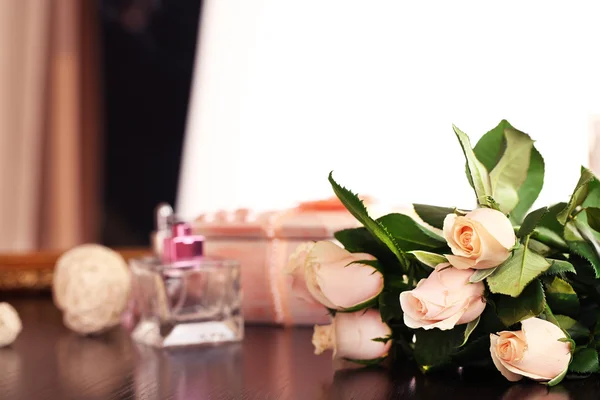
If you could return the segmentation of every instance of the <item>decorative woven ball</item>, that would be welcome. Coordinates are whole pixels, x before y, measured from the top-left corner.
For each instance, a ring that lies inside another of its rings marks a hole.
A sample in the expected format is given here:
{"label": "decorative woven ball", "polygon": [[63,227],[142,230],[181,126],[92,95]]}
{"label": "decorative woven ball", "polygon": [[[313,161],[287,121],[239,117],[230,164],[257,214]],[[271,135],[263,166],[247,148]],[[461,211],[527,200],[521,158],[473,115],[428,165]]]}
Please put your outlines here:
{"label": "decorative woven ball", "polygon": [[64,253],[58,260],[55,268],[53,280],[53,295],[56,306],[63,311],[63,321],[68,328],[80,334],[84,335],[101,333],[119,324],[121,314],[127,305],[130,289],[131,279],[127,264],[122,256],[109,248],[95,244],[86,244],[74,248]]}
{"label": "decorative woven ball", "polygon": [[14,342],[22,329],[22,323],[16,310],[8,303],[0,303],[0,347],[8,346]]}

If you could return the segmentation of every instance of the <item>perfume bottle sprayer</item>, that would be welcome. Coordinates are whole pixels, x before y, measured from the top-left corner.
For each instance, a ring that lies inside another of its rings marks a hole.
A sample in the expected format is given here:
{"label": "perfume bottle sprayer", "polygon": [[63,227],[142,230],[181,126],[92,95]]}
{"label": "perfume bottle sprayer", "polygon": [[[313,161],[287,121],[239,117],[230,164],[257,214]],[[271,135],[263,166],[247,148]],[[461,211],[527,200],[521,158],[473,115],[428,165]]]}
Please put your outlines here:
{"label": "perfume bottle sprayer", "polygon": [[156,256],[130,260],[133,282],[133,292],[140,316],[139,321],[132,333],[134,340],[156,347],[172,347],[192,345],[213,345],[223,343],[240,341],[243,337],[243,318],[241,308],[240,266],[237,261],[208,257],[204,255],[204,236],[194,235],[190,224],[177,221],[170,206],[161,203],[156,211],[156,220],[157,230],[152,236]]}

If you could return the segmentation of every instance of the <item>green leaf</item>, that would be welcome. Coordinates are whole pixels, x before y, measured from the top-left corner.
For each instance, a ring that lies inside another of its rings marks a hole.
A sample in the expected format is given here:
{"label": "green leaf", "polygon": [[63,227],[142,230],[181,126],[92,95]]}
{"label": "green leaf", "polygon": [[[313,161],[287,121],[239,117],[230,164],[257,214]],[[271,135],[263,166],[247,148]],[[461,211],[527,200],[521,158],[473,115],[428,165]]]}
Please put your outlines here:
{"label": "green leaf", "polygon": [[378,240],[365,228],[361,227],[362,228],[355,228],[342,230],[334,233],[334,237],[343,245],[346,250],[353,253],[365,253],[373,255],[378,260],[382,263],[382,268],[392,270],[390,271],[400,270],[401,268],[396,257],[390,250],[390,249]]}
{"label": "green leaf", "polygon": [[[594,245],[598,246],[591,232],[586,232],[585,231],[585,227],[577,224],[577,221],[566,222],[564,229],[564,237],[567,242],[568,246],[571,251],[587,260],[593,268],[596,278],[600,277],[600,257],[594,246]],[[584,239],[580,230],[581,229],[587,234],[588,238]],[[586,239],[592,239],[589,243]]]}
{"label": "green leaf", "polygon": [[460,346],[460,347],[464,346],[467,342],[470,336],[471,335],[478,325],[480,321],[480,317],[479,315],[476,319],[468,323],[465,329],[464,336],[464,340]]}
{"label": "green leaf", "polygon": [[382,319],[382,321],[387,323],[391,320],[403,320],[403,313],[400,304],[399,297],[399,293],[387,291],[383,291],[378,298],[379,305],[379,309]]}
{"label": "green leaf", "polygon": [[468,136],[454,125],[453,126],[454,131],[461,145],[467,162],[467,170],[473,185],[477,199],[478,204],[485,206],[489,206],[489,202],[488,198],[492,196],[492,192],[491,185],[487,169],[485,167],[477,158],[474,153]]}
{"label": "green leaf", "polygon": [[596,350],[592,348],[577,348],[574,353],[572,361],[569,366],[568,370],[573,373],[586,374],[598,372],[600,371],[600,365],[598,359],[598,354]]}
{"label": "green leaf", "polygon": [[551,248],[561,252],[570,252],[567,244],[561,235],[564,230],[561,226],[560,234],[556,233],[553,231],[545,227],[538,226],[534,230],[530,237],[535,240],[540,242],[550,247]]}
{"label": "green leaf", "polygon": [[547,258],[547,261],[551,263],[550,267],[546,270],[545,275],[555,275],[567,273],[576,273],[574,266],[570,262],[562,260],[551,259]]}
{"label": "green leaf", "polygon": [[[483,312],[480,317],[480,322],[478,327],[478,331],[481,330],[485,333],[495,333],[505,329],[506,325],[502,322],[498,316],[498,310],[496,302],[492,296],[488,296],[486,300],[486,306]],[[496,297],[501,299],[506,296],[498,295]]]}
{"label": "green leaf", "polygon": [[452,357],[453,362],[458,365],[464,366],[471,365],[491,364],[491,359],[489,354],[490,348],[490,335],[486,334],[471,341],[459,349]]}
{"label": "green leaf", "polygon": [[350,213],[375,237],[388,247],[404,267],[408,267],[408,263],[402,251],[392,236],[380,222],[376,221],[369,216],[366,208],[363,203],[356,194],[341,186],[333,179],[332,172],[330,172],[328,179],[332,187],[335,194]]}
{"label": "green leaf", "polygon": [[518,233],[518,237],[523,238],[531,234],[542,219],[544,215],[548,212],[548,207],[542,207],[528,214],[521,225]]}
{"label": "green leaf", "polygon": [[521,186],[518,191],[519,202],[515,208],[512,211],[510,216],[512,220],[518,222],[522,221],[524,216],[534,203],[538,197],[543,187],[544,181],[545,166],[543,158],[536,148],[534,146],[531,151],[530,162],[527,177]]}
{"label": "green leaf", "polygon": [[493,170],[503,155],[505,148],[505,140],[504,135],[505,129],[509,128],[514,129],[512,125],[506,120],[502,120],[499,124],[481,137],[474,148],[474,152],[476,156],[486,168],[489,171]]}
{"label": "green leaf", "polygon": [[539,280],[535,280],[528,285],[518,298],[501,295],[495,296],[496,311],[499,318],[507,327],[528,318],[537,316],[543,312],[546,305],[542,284]]}
{"label": "green leaf", "polygon": [[534,239],[529,238],[531,239],[528,242],[528,248],[536,253],[541,255],[545,257],[549,256],[557,252],[557,251],[545,244]]}
{"label": "green leaf", "polygon": [[414,256],[419,262],[428,267],[435,268],[438,264],[447,263],[448,261],[445,256],[439,254],[423,251],[417,250],[415,251],[409,251],[408,253]]}
{"label": "green leaf", "polygon": [[527,245],[520,244],[517,249],[513,251],[512,255],[501,265],[499,266],[494,274],[487,278],[487,282],[492,293],[508,295],[514,297],[518,297],[528,284],[544,272],[550,267],[550,264],[545,258],[527,248]]}
{"label": "green leaf", "polygon": [[557,276],[544,280],[546,299],[548,306],[557,313],[574,316],[579,313],[580,305],[578,297],[576,293],[570,284]]}
{"label": "green leaf", "polygon": [[566,206],[566,203],[558,203],[551,206],[546,214],[541,219],[531,236],[531,238],[541,242],[549,246],[562,252],[568,252],[569,250],[567,244],[563,238],[564,226],[558,221],[557,216]]}
{"label": "green leaf", "polygon": [[574,319],[567,316],[561,315],[554,315],[559,324],[562,329],[567,331],[571,338],[575,340],[588,337],[590,333],[589,329]]}
{"label": "green leaf", "polygon": [[[552,311],[548,305],[549,304],[546,304],[544,312],[540,315],[540,317],[545,318],[547,321],[552,323],[560,328],[560,325],[558,321],[555,317]],[[566,331],[564,331],[565,333],[566,335]]]}
{"label": "green leaf", "polygon": [[443,223],[446,216],[450,214],[454,213],[454,208],[442,207],[420,204],[413,204],[413,207],[418,216],[426,223],[434,228],[443,229]]}
{"label": "green leaf", "polygon": [[[544,161],[542,157],[533,145],[530,154],[530,161],[526,179],[518,190],[519,203],[512,211],[510,217],[513,222],[520,223],[527,212],[534,203],[542,189],[544,181]],[[507,120],[502,120],[497,126],[481,137],[474,149],[475,155],[482,163],[488,171],[492,171],[502,157],[506,146],[505,135],[505,130],[509,129],[516,130]]]}
{"label": "green leaf", "polygon": [[558,221],[563,225],[564,225],[572,214],[575,209],[584,202],[587,196],[589,189],[589,183],[595,179],[594,175],[589,169],[582,167],[581,174],[580,178],[572,195],[567,205],[557,216]]}
{"label": "green leaf", "polygon": [[493,268],[483,269],[475,270],[475,271],[471,277],[469,278],[469,282],[474,283],[476,283],[482,281],[492,275],[496,271],[498,267]]}
{"label": "green leaf", "polygon": [[558,215],[567,207],[567,203],[561,202],[553,205],[548,208],[548,212],[543,216],[538,224],[538,229],[542,227],[555,233],[561,238],[564,227],[558,220]]}
{"label": "green leaf", "polygon": [[384,287],[398,294],[401,292],[408,290],[412,290],[414,287],[408,283],[408,277],[405,275],[401,275],[388,273],[385,274]]}
{"label": "green leaf", "polygon": [[445,239],[434,233],[415,221],[409,216],[397,213],[392,213],[379,218],[375,221],[385,229],[402,251],[423,250],[431,250],[445,248],[447,245]]}
{"label": "green leaf", "polygon": [[490,173],[490,179],[492,190],[492,195],[499,204],[502,212],[509,213],[515,208],[519,201],[518,190],[525,180],[527,176],[533,142],[527,134],[511,128],[506,128],[504,132],[506,143],[506,147],[502,156],[494,168]]}
{"label": "green leaf", "polygon": [[600,232],[600,208],[592,207],[586,209],[587,219],[588,225],[593,229],[598,232]]}
{"label": "green leaf", "polygon": [[416,340],[414,352],[415,359],[423,371],[426,372],[449,362],[452,356],[458,349],[464,341],[464,334],[466,325],[461,325],[449,330],[443,330],[435,329],[427,330],[419,329],[415,331]]}
{"label": "green leaf", "polygon": [[586,197],[582,205],[583,208],[600,208],[600,180],[595,176],[588,184],[588,192]]}

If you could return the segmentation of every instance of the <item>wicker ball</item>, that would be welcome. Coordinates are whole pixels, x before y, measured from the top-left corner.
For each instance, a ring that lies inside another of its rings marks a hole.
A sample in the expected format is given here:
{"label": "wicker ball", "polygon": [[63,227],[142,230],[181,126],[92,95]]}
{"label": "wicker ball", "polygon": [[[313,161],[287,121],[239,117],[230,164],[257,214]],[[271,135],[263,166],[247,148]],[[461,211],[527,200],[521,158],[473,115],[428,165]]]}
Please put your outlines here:
{"label": "wicker ball", "polygon": [[121,314],[125,309],[129,296],[131,279],[126,261],[116,252],[106,247],[95,244],[86,244],[74,248],[63,254],[57,262],[54,273],[53,284],[53,295],[56,306],[63,311],[63,321],[68,328],[82,335],[95,334],[105,331],[119,324]]}
{"label": "wicker ball", "polygon": [[0,303],[0,347],[8,346],[14,342],[22,329],[22,324],[18,314],[14,308],[9,303]]}

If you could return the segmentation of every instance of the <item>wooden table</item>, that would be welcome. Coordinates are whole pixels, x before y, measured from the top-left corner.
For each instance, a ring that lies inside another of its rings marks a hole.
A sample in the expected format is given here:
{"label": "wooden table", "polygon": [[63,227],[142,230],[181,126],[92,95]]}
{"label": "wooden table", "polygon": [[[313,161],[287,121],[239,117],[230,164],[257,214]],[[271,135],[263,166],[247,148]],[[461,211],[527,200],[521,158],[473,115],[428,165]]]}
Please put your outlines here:
{"label": "wooden table", "polygon": [[545,386],[529,383],[511,386],[495,373],[491,378],[488,371],[463,371],[462,375],[423,376],[411,366],[399,365],[393,372],[383,369],[340,371],[334,374],[329,356],[313,356],[311,341],[312,330],[307,328],[289,329],[266,327],[248,327],[243,344],[212,348],[181,350],[173,352],[152,350],[133,344],[124,330],[118,329],[98,338],[82,338],[68,331],[61,322],[61,316],[48,297],[11,297],[0,295],[0,301],[8,301],[16,307],[23,320],[24,330],[14,345],[0,350],[0,400],[121,399],[244,400],[284,399],[314,400],[327,399],[471,399],[534,400],[598,399],[600,395],[600,379],[596,378],[568,382],[547,395]]}

